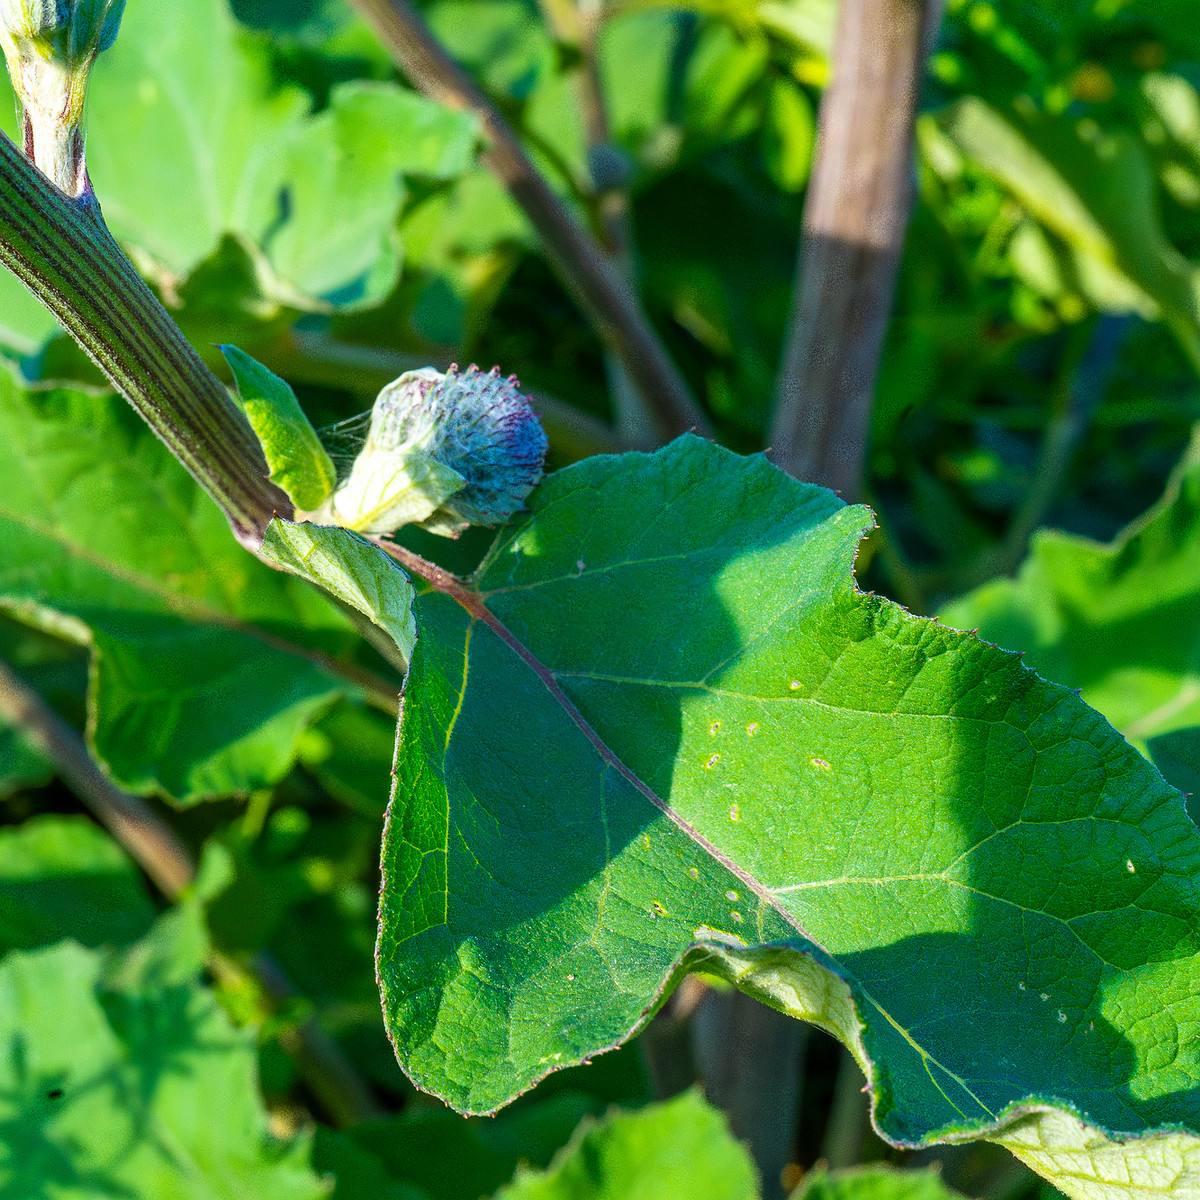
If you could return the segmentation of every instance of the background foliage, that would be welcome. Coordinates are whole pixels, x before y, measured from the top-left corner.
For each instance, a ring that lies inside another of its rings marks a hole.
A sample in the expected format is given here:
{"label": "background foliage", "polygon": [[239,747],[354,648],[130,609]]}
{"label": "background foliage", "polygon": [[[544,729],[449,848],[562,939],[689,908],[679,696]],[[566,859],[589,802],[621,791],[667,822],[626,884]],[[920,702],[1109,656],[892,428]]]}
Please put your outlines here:
{"label": "background foliage", "polygon": [[[493,1120],[460,1118],[414,1090],[398,1069],[380,1023],[373,957],[380,829],[392,765],[397,669],[359,640],[343,610],[241,552],[213,506],[13,279],[0,278],[0,343],[13,365],[0,376],[0,651],[81,732],[115,781],[152,799],[206,865],[182,903],[167,907],[18,730],[0,728],[0,1196],[364,1196],[435,1200],[648,1196],[758,1196],[754,1164],[699,1093],[660,1084],[653,1042],[680,1035],[665,1016],[637,1043],[555,1076]],[[917,121],[918,189],[873,416],[866,494],[878,516],[856,558],[859,584],[1014,650],[1049,680],[1075,688],[1185,792],[1197,775],[1196,450],[1189,433],[1200,412],[1200,21],[1188,3],[950,0]],[[525,217],[480,163],[476,121],[427,101],[399,79],[365,25],[337,0],[131,0],[119,40],[96,66],[89,110],[89,168],[110,227],[213,368],[227,376],[215,342],[234,342],[289,379],[319,426],[358,414],[382,384],[414,363],[497,362],[569,414],[551,433],[553,466],[620,445],[623,429],[602,347],[544,260]],[[589,146],[575,91],[578,58],[527,0],[434,0],[421,6],[435,32],[511,118],[558,193],[596,225],[605,193],[627,192],[644,303],[729,448],[763,449],[835,12],[826,0],[609,3],[598,50],[612,139]],[[901,1152],[867,1131],[831,1038],[806,1042],[804,1084],[787,1183],[806,1198],[942,1196],[938,1175],[884,1170],[801,1174],[818,1161],[942,1164],[947,1185],[996,1200],[1054,1193],[989,1146]],[[341,1130],[297,1072],[293,1035],[314,1013],[368,1083],[379,1113]],[[457,543],[407,540],[453,570],[472,569],[490,540],[472,533]],[[265,950],[287,971],[297,995],[272,999],[244,968]],[[842,512],[841,563],[853,556],[855,514]],[[729,924],[732,901],[685,923]],[[336,460],[351,448],[336,428],[326,436]],[[839,1128],[860,1145],[839,1161]],[[614,598],[581,599],[593,615]]]}

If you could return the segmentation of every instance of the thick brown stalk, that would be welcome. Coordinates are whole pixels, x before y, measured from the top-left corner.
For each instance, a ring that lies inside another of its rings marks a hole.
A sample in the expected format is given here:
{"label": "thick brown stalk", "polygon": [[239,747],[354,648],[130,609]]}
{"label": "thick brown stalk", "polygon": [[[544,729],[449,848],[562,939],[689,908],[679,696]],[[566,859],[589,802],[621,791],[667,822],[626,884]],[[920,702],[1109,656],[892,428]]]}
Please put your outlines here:
{"label": "thick brown stalk", "polygon": [[796,477],[825,485],[852,499],[859,489],[865,457],[875,379],[891,310],[896,276],[913,193],[913,122],[928,45],[940,19],[941,0],[841,0],[830,83],[821,103],[815,166],[807,194],[793,310],[778,382],[772,440],[772,460]]}
{"label": "thick brown stalk", "polygon": [[221,506],[241,542],[256,551],[273,514],[290,517],[293,509],[286,495],[269,482],[262,451],[246,419],[112,239],[90,187],[76,198],[63,193],[6,137],[0,133],[0,259],[51,312],[196,479]]}
{"label": "thick brown stalk", "polygon": [[617,357],[667,436],[693,430],[709,436],[712,429],[662,342],[645,315],[635,293],[619,269],[561,201],[529,159],[511,126],[470,77],[454,62],[406,0],[350,0],[375,29],[405,75],[426,94],[451,107],[470,110],[479,116],[487,146],[481,158],[525,211],[568,289],[588,316],[604,344]]}
{"label": "thick brown stalk", "polygon": [[[90,757],[80,735],[48,706],[39,694],[0,660],[0,719],[17,730],[52,764],[70,789],[121,844],[168,900],[176,900],[195,879],[196,865],[190,850],[142,798],[123,791],[104,775]],[[281,1040],[295,1060],[307,1087],[337,1124],[351,1124],[380,1114],[375,1101],[335,1041],[311,1018],[294,1030],[285,1032]],[[297,995],[284,973],[270,955],[261,951],[253,961],[254,972],[266,993],[278,1004]],[[210,964],[215,975],[238,979],[242,970],[224,956],[214,955]]]}
{"label": "thick brown stalk", "polygon": [[726,1113],[735,1136],[748,1144],[762,1177],[762,1200],[782,1200],[784,1171],[792,1160],[802,1081],[801,1066],[809,1026],[738,991],[711,990],[700,1001],[692,1027],[696,1067],[707,1098]]}

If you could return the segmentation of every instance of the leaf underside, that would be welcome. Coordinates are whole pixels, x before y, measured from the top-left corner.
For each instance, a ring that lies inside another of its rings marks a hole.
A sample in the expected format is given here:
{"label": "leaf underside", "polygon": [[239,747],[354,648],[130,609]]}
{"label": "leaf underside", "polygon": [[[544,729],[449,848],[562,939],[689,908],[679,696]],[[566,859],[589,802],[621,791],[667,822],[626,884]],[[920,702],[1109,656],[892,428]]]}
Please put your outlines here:
{"label": "leaf underside", "polygon": [[[1134,1136],[1162,1126],[1200,1124],[1196,958],[1200,840],[1176,792],[1076,694],[1042,680],[1011,655],[854,588],[852,562],[870,513],[750,460],[687,437],[656,454],[592,459],[552,476],[532,498],[531,515],[503,532],[469,588],[426,573],[384,841],[378,966],[388,1027],[401,1063],[417,1084],[467,1112],[493,1111],[552,1071],[619,1043],[641,1026],[682,968],[701,965],[842,1036],[868,1071],[878,1129],[903,1145],[1068,1125]],[[1135,1186],[1058,1177],[1053,1145],[1036,1166],[1074,1196],[1141,1194]]]}

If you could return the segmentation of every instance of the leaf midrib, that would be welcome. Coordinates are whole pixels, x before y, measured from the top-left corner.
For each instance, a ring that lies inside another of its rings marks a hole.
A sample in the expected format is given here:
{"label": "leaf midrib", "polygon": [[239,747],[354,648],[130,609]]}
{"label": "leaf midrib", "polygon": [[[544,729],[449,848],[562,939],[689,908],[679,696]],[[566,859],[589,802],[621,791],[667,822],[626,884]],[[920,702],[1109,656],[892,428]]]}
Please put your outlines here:
{"label": "leaf midrib", "polygon": [[463,580],[427,561],[403,547],[383,539],[374,539],[387,553],[436,590],[456,601],[473,620],[482,623],[531,670],[604,761],[683,833],[736,878],[764,904],[773,910],[801,937],[815,946],[821,945],[779,901],[771,890],[720,850],[642,780],[601,737],[566,694],[552,672],[487,608],[484,598]]}

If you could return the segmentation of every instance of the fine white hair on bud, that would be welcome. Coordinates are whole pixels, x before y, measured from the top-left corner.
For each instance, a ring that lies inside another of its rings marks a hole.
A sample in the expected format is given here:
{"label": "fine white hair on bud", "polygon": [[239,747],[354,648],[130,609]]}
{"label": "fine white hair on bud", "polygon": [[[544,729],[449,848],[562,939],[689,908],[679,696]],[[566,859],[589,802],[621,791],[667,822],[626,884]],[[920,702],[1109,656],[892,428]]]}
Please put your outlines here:
{"label": "fine white hair on bud", "polygon": [[112,45],[118,32],[126,0],[0,0],[0,43],[21,109],[25,153],[55,184],[70,195],[80,195],[86,184],[81,124],[89,72],[97,55]]}
{"label": "fine white hair on bud", "polygon": [[368,435],[349,476],[316,519],[328,518],[338,525],[368,533],[389,533],[406,524],[416,524],[436,533],[454,537],[470,524],[495,525],[509,520],[541,478],[547,446],[546,436],[514,376],[503,377],[497,367],[485,373],[473,365],[461,372],[455,365],[444,373],[428,368],[405,373],[379,393],[372,410]]}

